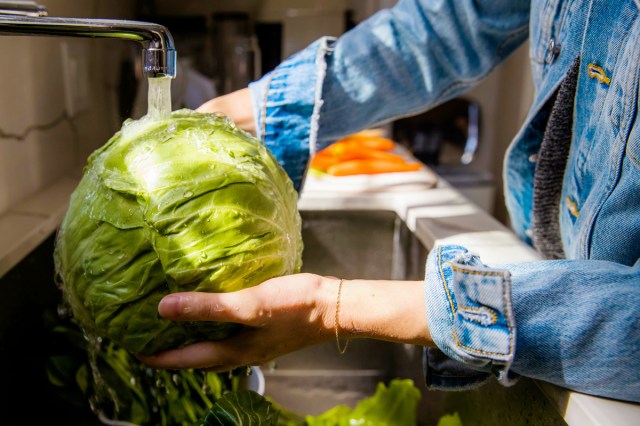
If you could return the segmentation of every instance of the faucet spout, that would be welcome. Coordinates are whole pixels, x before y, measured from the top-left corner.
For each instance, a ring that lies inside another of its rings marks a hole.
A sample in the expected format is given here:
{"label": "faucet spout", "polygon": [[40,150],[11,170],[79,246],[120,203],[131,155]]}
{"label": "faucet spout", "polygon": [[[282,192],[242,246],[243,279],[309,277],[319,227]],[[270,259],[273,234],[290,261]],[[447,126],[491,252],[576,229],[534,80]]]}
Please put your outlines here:
{"label": "faucet spout", "polygon": [[[176,52],[174,43],[171,35],[167,28],[161,25],[146,22],[122,20],[52,17],[44,16],[46,10],[32,2],[11,2],[23,6],[22,10],[11,9],[11,13],[7,12],[9,2],[0,2],[0,35],[17,35],[81,37],[119,39],[137,41],[143,45],[143,74],[148,77],[176,77]],[[29,4],[36,6],[28,8]]]}

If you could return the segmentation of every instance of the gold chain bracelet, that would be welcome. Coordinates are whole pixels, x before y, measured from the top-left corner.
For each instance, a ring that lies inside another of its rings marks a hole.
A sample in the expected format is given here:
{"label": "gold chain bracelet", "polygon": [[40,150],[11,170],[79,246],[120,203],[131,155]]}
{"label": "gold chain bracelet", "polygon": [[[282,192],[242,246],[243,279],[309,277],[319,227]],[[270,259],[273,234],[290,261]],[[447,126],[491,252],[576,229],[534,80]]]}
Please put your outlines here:
{"label": "gold chain bracelet", "polygon": [[341,278],[338,285],[338,290],[336,306],[335,317],[335,334],[337,346],[338,350],[341,355],[345,353],[347,349],[350,340],[347,339],[345,344],[346,345],[342,346],[339,335],[339,323],[340,305],[341,293],[343,284],[345,280]]}

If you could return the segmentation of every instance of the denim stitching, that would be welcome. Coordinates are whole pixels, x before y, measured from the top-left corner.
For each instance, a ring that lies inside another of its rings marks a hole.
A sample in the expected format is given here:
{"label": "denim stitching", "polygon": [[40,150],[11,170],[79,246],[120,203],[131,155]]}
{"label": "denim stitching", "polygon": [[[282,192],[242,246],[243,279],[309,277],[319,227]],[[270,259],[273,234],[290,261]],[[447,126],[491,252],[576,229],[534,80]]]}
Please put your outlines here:
{"label": "denim stitching", "polygon": [[[450,293],[448,288],[447,283],[442,266],[444,262],[445,262],[454,270],[458,270],[459,272],[472,273],[489,276],[491,275],[496,276],[502,275],[503,279],[505,275],[497,272],[467,270],[459,268],[449,261],[442,262],[442,247],[438,247],[438,251],[439,269],[442,280],[443,286],[448,297],[451,308],[452,316],[457,313]],[[508,315],[505,312],[505,317],[510,336],[509,343],[509,349],[507,353],[491,352],[473,348],[462,344],[457,337],[455,330],[452,330],[452,337],[457,347],[463,348],[471,352],[487,355],[497,355],[504,356],[513,354],[513,339],[511,336],[513,329]],[[506,297],[506,292],[503,291],[503,301],[505,305],[505,308],[510,305]]]}
{"label": "denim stitching", "polygon": [[[459,311],[466,320],[472,321],[484,326],[488,326],[493,325],[497,323],[497,315],[493,309],[483,306],[479,308],[470,306],[466,306],[458,305],[458,313]],[[469,317],[465,316],[464,312],[468,312],[472,314],[477,314],[477,316],[470,315]],[[487,316],[489,319],[487,320]]]}
{"label": "denim stitching", "polygon": [[451,295],[448,288],[446,279],[444,275],[444,272],[442,268],[443,263],[442,258],[442,247],[438,247],[438,264],[444,288],[450,304],[452,315],[455,314],[456,309],[455,309]]}
{"label": "denim stitching", "polygon": [[[459,342],[457,336],[453,330],[452,334],[457,346],[462,347],[470,351],[482,354],[489,355],[512,355],[514,346],[513,343],[513,339],[512,335],[513,329],[508,316],[505,311],[505,317],[507,324],[507,328],[509,331],[509,348],[507,353],[494,352],[490,352],[477,349],[466,346]],[[509,304],[506,296],[506,292],[503,291],[503,301],[505,305],[505,309]]]}
{"label": "denim stitching", "polygon": [[[625,82],[625,88],[633,87],[634,80],[637,76],[637,71],[639,67],[640,63],[637,58],[640,53],[640,43],[635,43],[633,47],[632,51],[627,60],[630,64],[629,67],[635,72],[628,72],[626,81]],[[623,128],[628,126],[633,114],[629,114],[628,111],[633,107],[634,93],[630,94],[627,93],[624,97],[622,116],[626,118],[625,122],[621,123]],[[636,26],[635,31],[630,31],[632,35],[640,33]]]}
{"label": "denim stitching", "polygon": [[[591,258],[591,240],[596,221],[604,205],[610,197],[622,173],[621,166],[625,152],[623,147],[623,151],[618,155],[618,151],[614,151],[610,157],[610,162],[609,167],[613,170],[608,173],[608,177],[605,189],[599,194],[599,198],[594,203],[595,207],[589,210],[589,216],[585,223],[586,230],[582,234],[579,243],[580,250],[582,251],[581,255],[586,259]],[[625,117],[626,121],[618,126],[618,132],[613,141],[613,147],[619,146],[619,139],[628,140],[635,115],[636,114],[627,114],[631,117]],[[632,99],[626,99],[623,108],[623,113],[626,112],[628,104],[632,104]],[[637,72],[629,73],[628,79],[636,78]],[[640,47],[637,43],[632,51],[634,55]],[[639,30],[633,27],[632,35],[638,35]],[[635,93],[630,96],[625,97],[635,99]],[[619,52],[623,53],[624,49]],[[609,116],[611,120],[611,112]]]}
{"label": "denim stitching", "polygon": [[333,49],[331,43],[335,42],[335,38],[325,38],[320,44],[316,53],[315,63],[316,67],[316,80],[314,102],[312,114],[310,118],[309,149],[309,156],[312,157],[317,151],[317,139],[320,115],[320,111],[324,101],[322,98],[322,91],[327,68],[327,61],[326,57],[332,53]]}
{"label": "denim stitching", "polygon": [[456,264],[450,261],[446,260],[444,261],[449,264],[454,271],[478,275],[493,276],[500,276],[504,278],[505,276],[503,272],[474,269],[472,266],[467,266],[466,268],[462,268]]}

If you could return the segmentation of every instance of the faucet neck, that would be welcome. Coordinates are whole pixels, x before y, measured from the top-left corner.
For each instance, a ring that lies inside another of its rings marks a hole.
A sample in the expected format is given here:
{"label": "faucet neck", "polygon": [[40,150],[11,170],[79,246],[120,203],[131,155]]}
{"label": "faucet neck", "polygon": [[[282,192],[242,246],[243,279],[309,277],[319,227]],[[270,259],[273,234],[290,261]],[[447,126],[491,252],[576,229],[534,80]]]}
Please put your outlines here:
{"label": "faucet neck", "polygon": [[[176,77],[176,53],[173,40],[167,28],[157,24],[137,21],[75,18],[51,17],[40,15],[34,16],[33,13],[47,13],[45,9],[33,2],[6,2],[0,1],[0,35],[30,35],[76,37],[107,38],[137,41],[143,45],[144,75],[148,77]],[[3,13],[3,6],[8,10],[8,5],[12,5],[14,13]]]}
{"label": "faucet neck", "polygon": [[0,1],[0,15],[13,15],[35,17],[40,17],[47,16],[48,14],[46,7],[38,4],[32,1]]}

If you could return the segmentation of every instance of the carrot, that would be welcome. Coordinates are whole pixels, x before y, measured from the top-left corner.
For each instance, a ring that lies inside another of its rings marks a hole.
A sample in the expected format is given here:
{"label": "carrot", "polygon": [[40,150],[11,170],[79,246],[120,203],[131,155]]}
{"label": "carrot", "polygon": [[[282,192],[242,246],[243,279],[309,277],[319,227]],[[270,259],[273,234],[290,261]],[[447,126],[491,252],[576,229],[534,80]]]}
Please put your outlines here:
{"label": "carrot", "polygon": [[375,142],[375,144],[368,144],[370,143],[357,140],[343,139],[343,140],[336,142],[319,152],[321,154],[336,156],[343,160],[360,158],[368,153],[375,152],[385,153],[390,150],[385,148],[393,148],[393,145],[389,145],[385,142]]}
{"label": "carrot", "polygon": [[341,160],[345,160],[354,159],[357,154],[359,150],[359,147],[353,144],[350,144],[345,141],[339,141],[330,145],[318,153],[320,154],[332,156],[337,158]]}
{"label": "carrot", "polygon": [[345,148],[333,151],[336,155],[329,153],[324,150],[316,154],[311,160],[310,167],[317,170],[325,171],[332,165],[342,162],[354,160],[383,160],[393,162],[404,163],[405,159],[399,155],[384,151],[380,151],[366,148],[362,148],[352,145],[343,145],[339,148]]}
{"label": "carrot", "polygon": [[329,167],[340,162],[340,159],[336,157],[330,155],[318,153],[312,157],[309,167],[313,169],[325,172]]}
{"label": "carrot", "polygon": [[396,172],[405,172],[418,170],[422,166],[418,163],[412,163],[392,161],[376,159],[362,159],[360,160],[353,160],[337,163],[327,168],[327,173],[334,176],[343,176],[361,174],[372,174]]}
{"label": "carrot", "polygon": [[363,135],[355,134],[356,135],[351,135],[339,140],[338,142],[346,142],[355,143],[362,147],[379,150],[387,151],[393,149],[395,145],[394,141],[390,139],[378,136]]}
{"label": "carrot", "polygon": [[383,160],[394,162],[403,163],[407,162],[402,156],[385,151],[381,151],[369,149],[365,150],[361,150],[360,155],[357,159]]}
{"label": "carrot", "polygon": [[394,153],[388,152],[395,147],[395,142],[389,139],[379,136],[363,133],[359,133],[342,139],[334,143],[317,153],[311,160],[310,167],[313,169],[325,172],[331,167],[341,163],[357,160],[383,161],[401,164],[406,164],[403,157]]}

